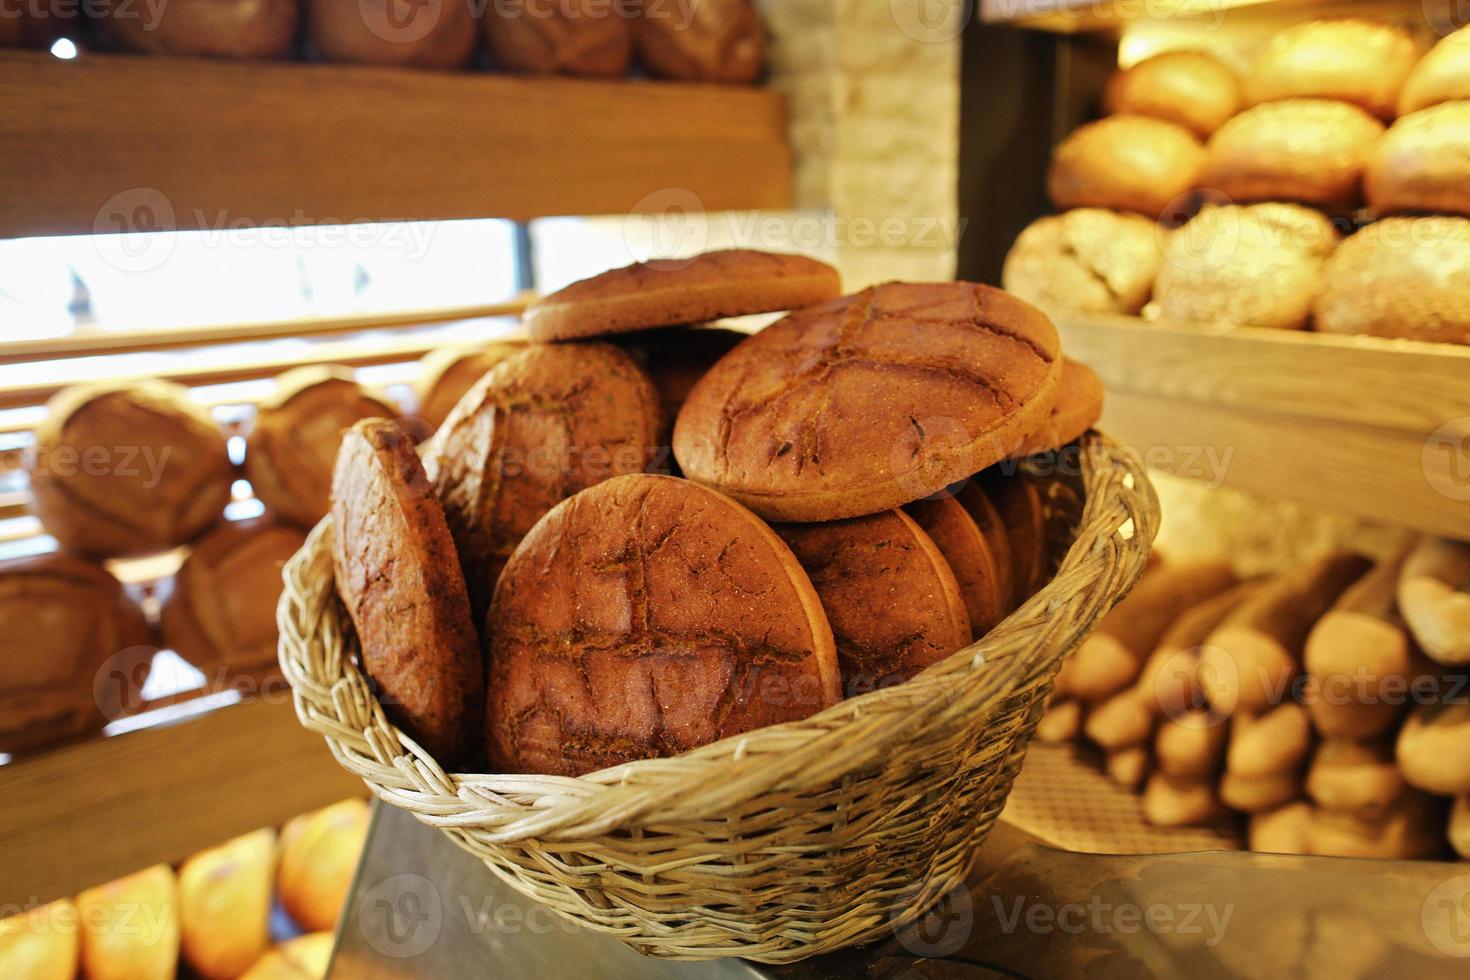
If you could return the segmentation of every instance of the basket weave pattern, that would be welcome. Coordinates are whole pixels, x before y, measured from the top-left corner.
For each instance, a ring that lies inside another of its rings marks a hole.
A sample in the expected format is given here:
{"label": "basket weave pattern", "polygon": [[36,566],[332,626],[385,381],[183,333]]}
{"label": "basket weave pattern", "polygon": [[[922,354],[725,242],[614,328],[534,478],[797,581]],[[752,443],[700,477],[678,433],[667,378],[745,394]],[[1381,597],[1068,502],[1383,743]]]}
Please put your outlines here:
{"label": "basket weave pattern", "polygon": [[985,637],[905,683],[849,699],[804,720],[763,728],[669,758],[634,762],[580,777],[448,774],[388,721],[356,663],[352,628],[334,593],[329,517],[285,569],[286,587],[280,606],[281,660],[302,724],[323,735],[336,758],[383,800],[444,831],[514,888],[593,929],[617,936],[647,954],[686,959],[736,955],[775,964],[870,941],[908,922],[964,878],[971,856],[1002,808],[1057,669],[1107,609],[1131,587],[1143,569],[1157,521],[1157,499],[1136,460],[1100,436],[1089,435],[1080,446],[1082,509],[1076,535],[1053,580]]}

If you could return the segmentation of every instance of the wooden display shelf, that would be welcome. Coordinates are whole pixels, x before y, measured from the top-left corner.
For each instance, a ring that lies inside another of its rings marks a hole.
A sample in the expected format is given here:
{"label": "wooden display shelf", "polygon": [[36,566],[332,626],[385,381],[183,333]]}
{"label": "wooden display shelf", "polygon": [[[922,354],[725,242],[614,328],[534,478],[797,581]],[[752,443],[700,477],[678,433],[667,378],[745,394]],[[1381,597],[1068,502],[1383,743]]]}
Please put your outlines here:
{"label": "wooden display shelf", "polygon": [[1337,507],[1375,520],[1470,540],[1470,347],[1245,328],[1167,326],[1122,316],[1066,315],[1056,318],[1067,354],[1091,365],[1105,381],[1108,393],[1101,429],[1134,448],[1155,468],[1181,475],[1214,480],[1255,492]]}
{"label": "wooden display shelf", "polygon": [[179,228],[217,231],[237,227],[496,217],[525,221],[538,216],[610,214],[677,209],[786,209],[791,203],[791,161],[784,96],[758,88],[641,81],[595,81],[299,63],[256,63],[84,53],[72,62],[33,52],[3,51],[0,59],[0,237]]}
{"label": "wooden display shelf", "polygon": [[13,908],[48,901],[159,862],[177,863],[196,851],[260,827],[278,826],[293,816],[349,796],[364,796],[364,785],[337,764],[321,738],[300,726],[289,700],[277,697],[225,706],[168,726],[140,730],[60,748],[0,767],[0,907]]}

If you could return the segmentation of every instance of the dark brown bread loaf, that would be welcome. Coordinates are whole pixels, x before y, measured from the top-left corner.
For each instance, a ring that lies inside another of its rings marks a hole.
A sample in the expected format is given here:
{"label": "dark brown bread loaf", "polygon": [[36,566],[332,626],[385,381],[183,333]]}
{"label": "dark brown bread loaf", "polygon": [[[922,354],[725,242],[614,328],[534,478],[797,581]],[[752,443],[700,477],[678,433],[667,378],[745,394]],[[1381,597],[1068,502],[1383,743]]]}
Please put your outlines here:
{"label": "dark brown bread loaf", "polygon": [[633,357],[648,375],[658,392],[663,411],[661,449],[668,446],[674,421],[693,387],[721,357],[750,335],[737,331],[718,327],[694,328],[680,326],[654,329],[610,336],[608,340]]}
{"label": "dark brown bread loaf", "polygon": [[394,422],[371,418],[356,424],[344,437],[333,480],[332,502],[334,567],[337,590],[355,626],[364,670],[376,685],[387,716],[445,767],[466,762],[476,741],[483,704],[483,666],[460,565],[441,505],[434,495],[411,437]]}
{"label": "dark brown bread loaf", "polygon": [[1046,535],[1046,515],[1040,490],[1035,478],[1014,469],[1014,463],[1003,466],[996,466],[976,475],[974,481],[993,505],[1005,529],[1011,563],[1015,605],[1021,604],[1043,585],[1047,572]]}
{"label": "dark brown bread loaf", "polygon": [[418,417],[435,429],[441,425],[464,394],[482,377],[502,361],[525,348],[525,343],[518,341],[493,342],[479,348],[442,348],[425,355],[420,362],[420,373],[414,383]]}
{"label": "dark brown bread loaf", "polygon": [[656,458],[661,413],[654,386],[629,356],[606,344],[533,345],[498,365],[469,391],[424,450],[425,465],[439,495],[462,562],[477,619],[484,613],[501,569],[524,534],[558,502],[609,477],[644,471]]}
{"label": "dark brown bread loaf", "polygon": [[1053,409],[1061,367],[1058,340],[1050,321],[1034,308],[995,288],[968,283],[920,284],[890,283],[792,314],[750,338],[720,360],[692,390],[675,424],[674,450],[684,474],[730,495],[771,520],[812,522],[874,513],[926,497],[1017,451]]}
{"label": "dark brown bread loaf", "polygon": [[122,0],[103,0],[103,9],[93,22],[99,31],[122,49],[150,54],[202,56],[251,59],[270,59],[284,57],[290,52],[299,19],[299,0],[188,0],[160,5],[155,9]]}
{"label": "dark brown bread loaf", "polygon": [[1103,410],[1104,388],[1101,379],[1085,364],[1064,358],[1056,403],[1046,422],[1027,437],[1018,455],[1028,455],[1056,450],[1079,439],[1099,421]]}
{"label": "dark brown bread loaf", "polygon": [[0,752],[17,753],[96,730],[134,706],[155,651],[144,615],[105,568],[64,554],[0,561],[0,697]]}
{"label": "dark brown bread loaf", "polygon": [[1049,197],[1059,210],[1086,207],[1132,211],[1156,220],[1194,188],[1205,160],[1204,149],[1194,135],[1182,126],[1159,119],[1137,115],[1115,115],[1083,125],[1064,139],[1055,149],[1047,179]]}
{"label": "dark brown bread loaf", "polygon": [[306,35],[313,48],[326,61],[444,69],[461,68],[473,57],[477,36],[474,9],[469,0],[306,0]]}
{"label": "dark brown bread loaf", "polygon": [[709,252],[686,259],[661,259],[610,270],[571,284],[530,304],[522,317],[531,340],[548,342],[583,338],[753,314],[796,309],[832,299],[841,293],[837,271],[824,263],[802,256],[739,249]]}
{"label": "dark brown bread loaf", "polygon": [[170,383],[149,381],[86,386],[64,390],[49,401],[47,418],[36,431],[36,450],[28,461],[35,509],[45,528],[68,550],[94,557],[109,557],[170,548],[191,540],[219,519],[229,499],[235,472],[229,458],[225,439],[208,412],[191,401],[186,389]]}
{"label": "dark brown bread loaf", "polygon": [[495,3],[486,8],[480,22],[495,65],[510,72],[588,76],[622,76],[631,60],[632,36],[629,20],[616,5],[605,0],[560,0],[554,4],[522,3]]}
{"label": "dark brown bread loaf", "polygon": [[764,65],[765,37],[763,26],[751,0],[651,0],[642,4],[639,17],[633,21],[633,33],[638,59],[649,73],[657,77],[702,82],[751,83],[759,78]]}
{"label": "dark brown bread loaf", "polygon": [[204,673],[210,683],[228,683],[229,672],[217,668],[229,668],[251,673],[275,673],[277,662],[276,606],[283,588],[282,566],[304,543],[305,535],[296,528],[264,518],[252,520],[222,524],[199,540],[175,575],[172,591],[162,610],[163,641]]}
{"label": "dark brown bread loaf", "polygon": [[346,369],[308,367],[287,372],[278,379],[276,393],[260,405],[247,445],[245,471],[259,500],[283,519],[303,527],[311,527],[329,512],[334,463],[346,428],[365,418],[394,418],[397,408],[358,385]]}
{"label": "dark brown bread loaf", "polygon": [[1154,117],[1184,126],[1204,139],[1240,110],[1243,98],[1240,82],[1233,70],[1208,53],[1194,50],[1176,50],[1163,52],[1114,73],[1107,83],[1104,95],[1104,109],[1109,114],[1133,114]]}
{"label": "dark brown bread loaf", "polygon": [[631,475],[602,482],[556,507],[526,537],[501,576],[486,629],[489,657],[486,743],[492,771],[575,775],[637,759],[668,755],[763,726],[803,718],[840,700],[840,679],[832,632],[815,590],[792,554],[771,529],[734,501],[687,481],[655,475]]}
{"label": "dark brown bread loaf", "polygon": [[965,605],[973,634],[977,638],[984,636],[1010,611],[1005,585],[1011,580],[1009,574],[1003,578],[999,570],[999,560],[1009,561],[1008,553],[997,555],[997,551],[965,508],[952,496],[941,495],[905,505],[904,510],[930,538],[953,572]]}
{"label": "dark brown bread loaf", "polygon": [[781,524],[773,526],[809,576],[832,628],[846,698],[907,680],[970,642],[972,636],[970,622],[957,580],[938,548],[916,522],[902,512],[895,510],[858,518],[815,524]]}

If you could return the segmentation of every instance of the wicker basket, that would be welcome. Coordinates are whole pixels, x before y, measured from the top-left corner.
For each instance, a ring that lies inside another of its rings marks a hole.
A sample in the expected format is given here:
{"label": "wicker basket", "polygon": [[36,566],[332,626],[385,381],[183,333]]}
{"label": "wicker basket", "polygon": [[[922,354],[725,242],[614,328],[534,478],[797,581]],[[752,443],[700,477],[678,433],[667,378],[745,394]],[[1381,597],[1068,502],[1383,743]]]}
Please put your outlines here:
{"label": "wicker basket", "polygon": [[1075,478],[1053,482],[1052,501],[1074,500],[1075,534],[1056,544],[1056,578],[986,636],[906,683],[854,697],[805,720],[764,728],[670,758],[634,762],[577,778],[528,775],[449,774],[387,721],[356,661],[353,634],[334,592],[328,518],[287,566],[280,610],[281,660],[302,724],[324,735],[339,763],[362,778],[379,798],[444,831],[515,889],[594,930],[616,936],[646,954],[682,959],[740,956],[767,963],[787,962],[873,940],[909,922],[964,878],[975,849],[1002,808],[1059,663],[1141,575],[1155,530],[1158,504],[1137,459],[1095,434],[1079,446]]}

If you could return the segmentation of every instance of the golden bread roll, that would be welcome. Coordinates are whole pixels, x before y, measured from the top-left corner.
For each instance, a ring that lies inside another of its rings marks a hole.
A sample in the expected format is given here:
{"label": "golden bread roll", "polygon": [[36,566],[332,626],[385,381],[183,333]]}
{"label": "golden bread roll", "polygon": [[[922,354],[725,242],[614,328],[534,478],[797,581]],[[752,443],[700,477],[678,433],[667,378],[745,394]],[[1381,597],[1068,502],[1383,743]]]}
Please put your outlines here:
{"label": "golden bread roll", "polygon": [[1470,219],[1451,217],[1391,218],[1372,224],[1348,238],[1326,264],[1324,286],[1314,308],[1315,328],[1323,332],[1366,335],[1463,344],[1470,343],[1470,293],[1463,285],[1470,277]]}
{"label": "golden bread roll", "polygon": [[635,48],[642,66],[654,77],[700,82],[751,83],[758,79],[764,66],[765,31],[752,0],[666,0],[661,3],[643,3],[632,25]]}
{"label": "golden bread roll", "polygon": [[102,0],[102,9],[93,21],[100,33],[125,50],[154,55],[180,55],[251,59],[277,59],[290,55],[299,17],[299,0],[187,0],[177,3],[159,4],[156,9],[129,4],[126,0]]}
{"label": "golden bread roll", "polygon": [[1007,255],[1002,272],[1002,288],[1045,311],[1138,313],[1148,300],[1160,260],[1157,225],[1141,215],[1084,207],[1037,219],[1019,234]]}
{"label": "golden bread roll", "polygon": [[1221,777],[1218,790],[1220,800],[1231,809],[1245,813],[1255,813],[1279,808],[1298,798],[1302,790],[1302,778],[1299,771],[1290,771],[1249,776],[1227,771]]}
{"label": "golden bread roll", "polygon": [[1454,796],[1470,793],[1470,703],[1461,700],[1457,703],[1421,705],[1409,716],[1399,733],[1396,748],[1396,758],[1404,779],[1412,786],[1430,793],[1445,796]]}
{"label": "golden bread roll", "polygon": [[1146,743],[1152,734],[1155,716],[1149,709],[1141,692],[1136,687],[1126,687],[1096,706],[1088,715],[1084,728],[1086,736],[1104,749],[1117,750]]}
{"label": "golden bread roll", "polygon": [[267,952],[242,976],[240,980],[325,980],[330,962],[334,939],[333,932],[323,931],[299,936],[281,943]]}
{"label": "golden bread roll", "polygon": [[1139,115],[1115,115],[1080,126],[1055,148],[1047,179],[1048,195],[1059,210],[1087,207],[1136,212],[1156,220],[1197,185],[1205,160],[1205,150],[1189,130],[1174,123]]}
{"label": "golden bread roll", "polygon": [[1305,788],[1308,796],[1320,807],[1327,810],[1352,813],[1366,819],[1374,819],[1386,814],[1391,806],[1406,790],[1406,784],[1395,764],[1393,742],[1385,739],[1362,741],[1347,739],[1326,739],[1315,751],[1306,779]]}
{"label": "golden bread roll", "polygon": [[418,377],[414,381],[418,417],[435,429],[441,425],[464,394],[482,377],[502,361],[525,348],[521,341],[501,341],[474,348],[440,348],[424,356],[420,361]]}
{"label": "golden bread roll", "polygon": [[1130,114],[1154,117],[1184,126],[1204,139],[1240,110],[1243,99],[1240,81],[1233,70],[1210,54],[1195,50],[1173,50],[1154,55],[1125,69],[1116,70],[1106,85],[1103,100],[1104,111],[1109,114]]}
{"label": "golden bread roll", "polygon": [[1146,782],[1141,803],[1143,817],[1150,825],[1164,827],[1198,826],[1207,824],[1221,816],[1222,811],[1213,786],[1209,781],[1181,779],[1162,772],[1154,772]]}
{"label": "golden bread roll", "polygon": [[1424,653],[1439,663],[1457,666],[1470,663],[1470,544],[1438,538],[1424,538],[1407,557],[1401,567],[1397,588],[1398,606]]}
{"label": "golden bread roll", "polygon": [[232,980],[243,973],[262,956],[269,942],[269,926],[276,858],[276,833],[268,827],[237,838],[219,846],[193,855],[181,867],[178,876],[179,905],[183,958],[205,980]]}
{"label": "golden bread roll", "polygon": [[163,864],[79,893],[76,901],[81,927],[81,969],[87,980],[171,980],[176,976],[180,947],[177,881],[171,868]]}
{"label": "golden bread roll", "polygon": [[1138,744],[1110,751],[1106,754],[1104,768],[1111,779],[1121,786],[1136,791],[1140,789],[1151,773],[1152,762],[1148,746],[1144,744]]}
{"label": "golden bread roll", "polygon": [[1337,244],[1337,234],[1331,222],[1317,211],[1291,204],[1266,203],[1248,206],[1209,206],[1165,238],[1163,259],[1153,290],[1160,316],[1172,322],[1250,326],[1279,329],[1304,329],[1310,322],[1312,306],[1322,288],[1323,264]]}
{"label": "golden bread roll", "polygon": [[1305,22],[1275,34],[1246,78],[1246,95],[1251,104],[1303,97],[1333,99],[1353,103],[1382,119],[1393,119],[1401,87],[1419,58],[1419,48],[1411,36],[1396,26],[1373,21],[1345,18]]}
{"label": "golden bread roll", "polygon": [[1349,103],[1319,99],[1292,99],[1258,105],[1233,118],[1211,137],[1199,181],[1202,187],[1218,191],[1237,203],[1270,200],[1291,201],[1348,211],[1361,203],[1361,178],[1370,153],[1385,130],[1382,123],[1362,109]]}
{"label": "golden bread roll", "polygon": [[1307,758],[1313,745],[1311,728],[1306,709],[1294,702],[1285,702],[1259,715],[1237,714],[1233,720],[1226,758],[1226,772],[1248,777],[1257,777],[1299,770]]}
{"label": "golden bread roll", "polygon": [[142,381],[81,386],[64,390],[47,402],[48,418],[35,430],[36,450],[28,460],[35,512],[47,531],[67,549],[88,556],[103,558],[171,548],[192,540],[219,519],[230,498],[234,474],[224,437],[209,413],[192,401],[186,388],[168,382]]}
{"label": "golden bread roll", "polygon": [[1406,627],[1395,607],[1395,591],[1400,580],[1404,555],[1402,551],[1376,564],[1373,569],[1342,593],[1331,610],[1314,625],[1305,645],[1304,667],[1317,683],[1317,695],[1340,703],[1346,701],[1366,702],[1379,700],[1387,689],[1405,683],[1411,667],[1411,646]]}
{"label": "golden bread roll", "polygon": [[[284,565],[305,543],[305,534],[297,528],[265,518],[222,524],[198,541],[175,575],[172,591],[164,604],[161,617],[164,642],[191,664],[209,674],[212,668],[225,667],[255,673],[275,674],[278,668],[276,609],[283,588],[282,571]],[[228,672],[210,679],[210,683],[227,681]]]}
{"label": "golden bread roll", "polygon": [[151,632],[141,609],[127,596],[119,582],[102,566],[61,554],[0,561],[0,633],[6,640],[0,664],[0,752],[17,753],[94,731],[134,707],[154,654]]}
{"label": "golden bread roll", "polygon": [[1216,627],[1261,584],[1259,579],[1243,582],[1182,610],[1164,633],[1144,664],[1136,683],[1151,711],[1169,717],[1179,717],[1189,710],[1206,708],[1206,703],[1198,675],[1202,647]]}
{"label": "golden bread roll", "polygon": [[63,899],[0,920],[0,976],[22,980],[73,980],[77,973],[79,957],[78,909],[70,899]]}
{"label": "golden bread roll", "polygon": [[309,931],[330,931],[334,929],[351,884],[366,837],[370,818],[369,806],[360,799],[348,799],[311,813],[295,817],[282,828],[279,841],[279,860],[276,873],[276,890],[282,906],[296,924]]}
{"label": "golden bread roll", "polygon": [[1303,700],[1315,731],[1324,738],[1371,739],[1392,731],[1406,712],[1408,696],[1401,691],[1394,694],[1377,695],[1368,701],[1355,700],[1351,693],[1345,693],[1328,678],[1325,683],[1315,677],[1308,677],[1303,689]]}
{"label": "golden bread roll", "polygon": [[1463,27],[1441,39],[1415,66],[1404,83],[1399,95],[1398,114],[1404,116],[1434,104],[1456,100],[1470,99],[1470,27]]}
{"label": "golden bread roll", "polygon": [[1406,860],[1432,858],[1445,850],[1445,802],[1425,794],[1410,790],[1401,795],[1381,816],[1369,820],[1352,813],[1316,808],[1307,829],[1308,850],[1312,855]]}
{"label": "golden bread roll", "polygon": [[1053,698],[1048,705],[1045,712],[1036,727],[1035,736],[1039,741],[1046,743],[1058,743],[1074,740],[1082,729],[1082,706],[1078,701],[1062,698]]}
{"label": "golden bread roll", "polygon": [[333,467],[346,430],[362,418],[396,418],[397,408],[356,383],[350,370],[328,367],[303,367],[288,372],[277,378],[275,394],[260,404],[246,447],[245,470],[258,499],[284,520],[309,529],[329,513]]}
{"label": "golden bread roll", "polygon": [[1219,770],[1224,760],[1231,727],[1224,718],[1212,714],[1205,708],[1194,708],[1160,720],[1154,744],[1154,753],[1159,769],[1164,773],[1177,779],[1198,781],[1211,779]]}
{"label": "golden bread roll", "polygon": [[1312,815],[1312,806],[1307,800],[1298,800],[1275,809],[1257,812],[1250,815],[1248,827],[1248,846],[1251,851],[1286,854],[1307,854],[1307,834]]}
{"label": "golden bread roll", "polygon": [[490,4],[481,17],[481,27],[496,67],[510,72],[612,77],[623,75],[631,59],[632,39],[629,19],[605,0],[561,0],[557,4],[513,3]]}
{"label": "golden bread roll", "polygon": [[325,61],[443,69],[459,68],[468,63],[474,52],[478,33],[474,18],[475,7],[467,0],[306,0],[306,36],[318,55]]}
{"label": "golden bread roll", "polygon": [[1401,118],[1392,125],[1371,152],[1365,172],[1365,193],[1369,207],[1379,215],[1407,212],[1435,212],[1470,215],[1470,101],[1457,101],[1435,105]]}

